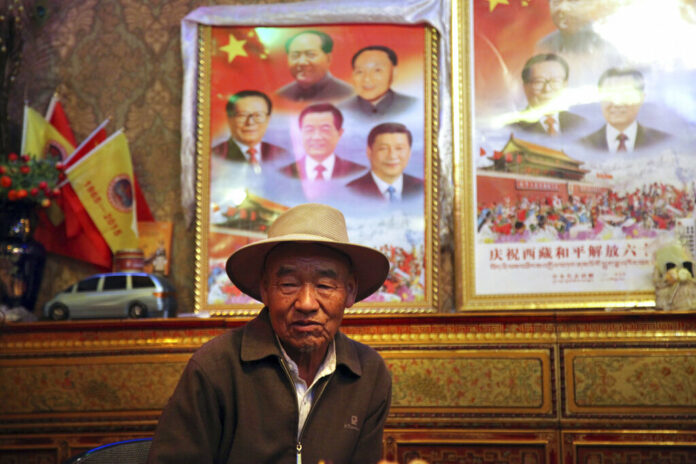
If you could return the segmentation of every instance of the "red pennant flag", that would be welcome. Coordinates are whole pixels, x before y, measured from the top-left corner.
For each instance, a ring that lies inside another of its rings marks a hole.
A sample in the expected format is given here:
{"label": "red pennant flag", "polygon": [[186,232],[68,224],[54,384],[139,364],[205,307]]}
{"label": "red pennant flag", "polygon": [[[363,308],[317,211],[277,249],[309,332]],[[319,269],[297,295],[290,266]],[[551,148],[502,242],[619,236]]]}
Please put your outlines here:
{"label": "red pennant flag", "polygon": [[486,154],[486,152],[483,147],[480,147],[480,156],[485,156]]}
{"label": "red pennant flag", "polygon": [[77,146],[75,137],[57,93],[54,93],[49,104],[46,114],[45,119],[59,131],[73,146]]}

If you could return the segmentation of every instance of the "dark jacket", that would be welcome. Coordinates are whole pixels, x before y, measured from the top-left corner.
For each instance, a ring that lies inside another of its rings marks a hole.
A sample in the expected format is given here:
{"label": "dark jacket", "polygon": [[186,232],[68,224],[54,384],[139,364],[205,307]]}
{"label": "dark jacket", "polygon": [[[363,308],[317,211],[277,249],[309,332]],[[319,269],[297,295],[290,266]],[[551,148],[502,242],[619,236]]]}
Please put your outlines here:
{"label": "dark jacket", "polygon": [[[268,310],[264,308],[258,316],[243,327],[226,332],[202,346],[191,358],[159,421],[148,462],[165,464],[244,463],[293,464],[297,462],[297,444],[298,408],[294,387],[287,373],[269,321]],[[314,403],[301,436],[303,464],[315,464],[321,459],[335,463],[375,464],[380,458],[383,430],[389,409],[391,394],[391,378],[383,360],[373,349],[350,339],[338,332],[336,339],[337,368],[333,375],[317,383]]]}
{"label": "dark jacket", "polygon": [[390,89],[384,97],[376,106],[359,96],[356,96],[346,101],[340,108],[348,113],[352,113],[357,116],[372,120],[384,119],[389,117],[400,118],[413,109],[422,111],[422,107],[417,106],[418,100],[413,97],[395,92]]}
{"label": "dark jacket", "polygon": [[353,89],[350,85],[334,77],[328,72],[321,80],[308,88],[304,88],[294,81],[277,90],[277,95],[290,100],[299,102],[304,101],[326,101],[333,102],[342,100],[354,95]]}
{"label": "dark jacket", "polygon": [[[213,147],[211,151],[213,156],[225,159],[229,161],[242,162],[248,162],[237,143],[231,138]],[[292,157],[284,148],[265,142],[261,142],[261,162],[281,162],[286,160],[291,161]]]}
{"label": "dark jacket", "polygon": [[[639,123],[638,125],[634,147],[634,150],[638,150],[656,145],[668,139],[671,135],[659,130],[643,126]],[[597,150],[601,150],[608,151],[609,149],[606,138],[606,124],[597,131],[579,140],[581,144],[589,148],[593,148]]]}
{"label": "dark jacket", "polygon": [[[349,191],[363,196],[386,201],[374,180],[370,172],[350,182],[346,186]],[[424,194],[424,184],[422,180],[404,173],[401,199],[407,199],[415,196]]]}
{"label": "dark jacket", "polygon": [[[587,124],[587,120],[581,116],[567,111],[560,111],[558,114],[558,122],[561,135],[575,132],[582,128]],[[546,131],[539,120],[533,121],[528,121],[520,120],[510,125],[512,129],[518,129],[526,132],[540,134],[546,134]]]}
{"label": "dark jacket", "polygon": [[[363,172],[368,168],[352,161],[336,156],[333,170],[328,179],[337,179],[346,177]],[[305,157],[303,157],[296,162],[292,163],[281,168],[280,171],[283,175],[294,178],[307,179]]]}

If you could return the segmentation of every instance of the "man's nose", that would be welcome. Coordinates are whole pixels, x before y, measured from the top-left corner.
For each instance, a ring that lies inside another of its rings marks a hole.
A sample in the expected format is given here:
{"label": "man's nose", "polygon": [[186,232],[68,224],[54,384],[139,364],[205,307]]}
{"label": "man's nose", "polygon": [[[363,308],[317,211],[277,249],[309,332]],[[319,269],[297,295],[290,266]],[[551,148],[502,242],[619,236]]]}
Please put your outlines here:
{"label": "man's nose", "polygon": [[316,297],[316,293],[314,285],[308,283],[301,286],[300,290],[297,296],[295,307],[301,311],[313,311],[317,310],[319,306]]}
{"label": "man's nose", "polygon": [[299,64],[306,64],[308,63],[308,59],[306,55],[304,54],[300,54],[296,59],[296,63]]}

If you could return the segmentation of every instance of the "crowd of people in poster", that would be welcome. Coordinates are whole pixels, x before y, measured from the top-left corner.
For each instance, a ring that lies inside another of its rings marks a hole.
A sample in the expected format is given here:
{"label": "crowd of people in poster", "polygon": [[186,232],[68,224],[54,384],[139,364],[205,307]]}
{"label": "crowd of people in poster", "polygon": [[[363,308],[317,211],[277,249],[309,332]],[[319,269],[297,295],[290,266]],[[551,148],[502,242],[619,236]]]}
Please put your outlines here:
{"label": "crowd of people in poster", "polygon": [[[694,206],[696,198],[696,165],[694,147],[696,116],[696,60],[679,45],[689,43],[696,37],[696,5],[688,1],[647,2],[642,0],[600,1],[545,0],[541,2],[513,2],[476,8],[474,42],[477,63],[475,97],[474,163],[476,168],[476,201],[475,234],[480,261],[493,266],[486,246],[556,243],[560,247],[579,241],[612,244],[620,249],[633,239],[654,244],[667,237],[693,241],[694,226]],[[650,263],[652,249],[641,253],[642,263]],[[550,278],[565,274],[566,270],[556,270]]]}
{"label": "crowd of people in poster", "polygon": [[[210,185],[210,219],[212,248],[241,235],[260,239],[274,218],[288,208],[304,202],[324,203],[339,208],[345,215],[351,240],[381,249],[390,258],[391,270],[386,283],[370,301],[404,302],[422,300],[425,292],[424,145],[424,30],[363,25],[313,28],[274,28],[275,36],[266,39],[257,31],[237,33],[235,28],[228,28],[231,43],[240,36],[254,37],[264,49],[260,54],[247,53],[245,58],[256,67],[227,68],[224,64],[212,70],[234,84],[232,92],[224,94],[224,128],[217,133],[211,128]],[[209,261],[208,304],[242,303],[250,301],[228,282],[223,271],[225,260],[211,257]],[[274,65],[268,57],[282,52],[284,63]],[[268,73],[283,78],[286,82],[278,87]]]}

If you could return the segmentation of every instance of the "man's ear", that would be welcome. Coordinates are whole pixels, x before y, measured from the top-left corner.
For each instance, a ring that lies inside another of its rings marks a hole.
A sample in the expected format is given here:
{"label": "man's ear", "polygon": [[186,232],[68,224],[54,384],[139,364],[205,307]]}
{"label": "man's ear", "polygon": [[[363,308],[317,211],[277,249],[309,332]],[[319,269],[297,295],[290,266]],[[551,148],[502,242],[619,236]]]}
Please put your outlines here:
{"label": "man's ear", "polygon": [[345,307],[348,308],[352,307],[355,302],[357,296],[357,292],[358,288],[357,281],[354,275],[351,274],[347,280],[345,288],[346,288],[346,292]]}
{"label": "man's ear", "polygon": [[259,289],[262,303],[266,306],[268,305],[266,282],[265,276],[263,276],[259,283]]}

